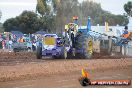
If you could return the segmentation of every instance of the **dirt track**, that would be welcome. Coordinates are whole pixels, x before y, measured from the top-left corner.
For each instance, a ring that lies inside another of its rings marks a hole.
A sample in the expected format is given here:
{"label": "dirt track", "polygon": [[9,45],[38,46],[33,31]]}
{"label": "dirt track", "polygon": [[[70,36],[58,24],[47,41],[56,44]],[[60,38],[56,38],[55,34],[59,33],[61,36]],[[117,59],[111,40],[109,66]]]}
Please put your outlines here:
{"label": "dirt track", "polygon": [[[0,66],[10,66],[19,64],[24,63],[40,62],[51,61],[49,62],[55,61],[59,61],[57,60],[61,61],[65,59],[54,59],[53,61],[53,58],[48,58],[50,57],[46,58],[44,57],[42,60],[38,59],[40,60],[36,59],[35,52],[34,53],[30,52],[20,52],[16,53],[12,52],[2,52],[2,50],[0,50]],[[114,57],[106,55],[106,53],[103,53],[103,56],[102,54],[98,55],[100,54],[94,54],[94,57],[91,58],[95,59],[120,59],[121,57],[122,56],[118,56]],[[84,59],[78,59],[78,57],[70,59],[67,60],[86,60]]]}
{"label": "dirt track", "polygon": [[32,53],[26,53],[22,52],[24,53],[1,53],[0,56],[0,81],[4,81],[20,79],[27,79],[34,78],[39,76],[55,74],[66,73],[68,73],[76,71],[80,71],[81,68],[84,68],[90,70],[103,70],[110,69],[114,70],[118,68],[119,69],[127,69],[127,67],[131,67],[132,65],[132,60],[131,58],[127,59],[102,59],[98,58],[89,60],[87,59],[66,59],[68,60],[60,59],[53,60],[50,58],[44,58],[41,60],[37,60],[34,54]]}
{"label": "dirt track", "polygon": [[[75,71],[77,72],[66,73],[57,75],[43,76],[32,79],[26,80],[28,79],[20,80],[10,81],[4,82],[0,82],[0,88],[84,88],[84,87],[82,87],[79,82],[78,79],[81,75],[81,72],[79,71]],[[108,79],[106,80],[113,79],[117,80],[121,79],[125,79],[132,80],[132,69],[131,67],[127,67],[127,69],[117,69],[113,71],[114,70],[102,70],[98,71],[94,70],[95,71],[88,70],[89,74],[89,78],[92,80],[96,80],[97,78],[97,80],[101,79],[103,80]],[[128,85],[130,86],[89,86],[85,87],[86,88],[132,88],[132,85]]]}

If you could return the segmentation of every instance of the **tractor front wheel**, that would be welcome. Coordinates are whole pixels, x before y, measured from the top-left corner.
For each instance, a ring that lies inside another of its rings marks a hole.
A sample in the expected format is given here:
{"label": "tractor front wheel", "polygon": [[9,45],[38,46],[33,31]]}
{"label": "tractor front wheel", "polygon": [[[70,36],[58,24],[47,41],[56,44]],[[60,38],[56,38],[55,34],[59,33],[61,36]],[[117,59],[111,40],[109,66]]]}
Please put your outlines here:
{"label": "tractor front wheel", "polygon": [[61,50],[61,57],[65,59],[67,58],[67,50],[64,46]]}

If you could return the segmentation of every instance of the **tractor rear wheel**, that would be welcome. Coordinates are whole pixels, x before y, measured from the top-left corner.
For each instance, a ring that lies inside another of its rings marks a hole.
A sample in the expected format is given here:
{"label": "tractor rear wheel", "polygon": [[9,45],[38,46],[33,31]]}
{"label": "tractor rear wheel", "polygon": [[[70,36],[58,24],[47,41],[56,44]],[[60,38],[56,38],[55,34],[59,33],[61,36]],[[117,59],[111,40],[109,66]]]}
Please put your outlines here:
{"label": "tractor rear wheel", "polygon": [[42,57],[42,47],[37,47],[37,54],[36,52],[37,59],[41,59]]}
{"label": "tractor rear wheel", "polygon": [[84,52],[81,52],[82,55],[80,55],[84,58],[88,59],[92,58],[93,52],[93,39],[91,35],[82,35],[78,37],[77,42],[78,46],[76,47],[79,48]]}

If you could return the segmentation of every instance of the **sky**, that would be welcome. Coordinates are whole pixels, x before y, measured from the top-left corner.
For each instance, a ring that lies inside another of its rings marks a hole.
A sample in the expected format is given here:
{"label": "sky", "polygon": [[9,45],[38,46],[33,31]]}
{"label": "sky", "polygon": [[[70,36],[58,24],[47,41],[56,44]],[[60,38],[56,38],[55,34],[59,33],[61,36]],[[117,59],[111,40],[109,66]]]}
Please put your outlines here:
{"label": "sky", "polygon": [[[36,4],[37,4],[37,0],[0,0],[0,9],[2,12],[2,17],[0,21],[1,22],[3,23],[5,20],[10,18],[15,17],[21,14],[24,10],[28,10],[33,11],[35,12]],[[123,5],[129,1],[132,1],[132,0],[91,0],[101,4],[102,9],[103,9],[110,12],[114,14],[123,14],[125,12],[123,8]],[[84,0],[79,0],[79,2],[81,2]]]}
{"label": "sky", "polygon": [[5,20],[10,18],[15,17],[19,15],[25,10],[35,11],[36,7],[37,0],[0,0],[0,9],[2,13],[2,17],[0,21],[1,22],[3,23]]}

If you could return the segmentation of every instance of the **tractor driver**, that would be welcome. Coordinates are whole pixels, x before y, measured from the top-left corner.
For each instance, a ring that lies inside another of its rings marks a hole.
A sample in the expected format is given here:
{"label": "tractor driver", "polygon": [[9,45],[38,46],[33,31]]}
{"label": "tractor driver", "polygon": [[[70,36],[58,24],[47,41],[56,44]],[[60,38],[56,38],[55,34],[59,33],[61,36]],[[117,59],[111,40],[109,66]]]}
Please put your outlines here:
{"label": "tractor driver", "polygon": [[69,23],[68,26],[68,34],[70,32],[74,34],[75,36],[78,28],[78,25],[77,25],[73,23]]}
{"label": "tractor driver", "polygon": [[69,26],[69,30],[67,31],[71,31],[74,32],[74,24],[70,23]]}

